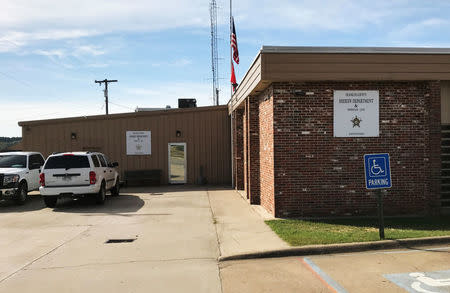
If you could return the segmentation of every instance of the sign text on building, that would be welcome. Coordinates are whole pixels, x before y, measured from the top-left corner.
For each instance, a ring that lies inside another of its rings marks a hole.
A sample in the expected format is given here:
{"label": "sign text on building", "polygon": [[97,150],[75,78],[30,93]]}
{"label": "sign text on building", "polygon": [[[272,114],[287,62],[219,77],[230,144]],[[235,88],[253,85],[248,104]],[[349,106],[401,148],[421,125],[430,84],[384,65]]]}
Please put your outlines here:
{"label": "sign text on building", "polygon": [[379,91],[352,91],[334,90],[334,137],[379,137]]}
{"label": "sign text on building", "polygon": [[151,131],[126,131],[126,139],[127,155],[150,155],[151,153]]}

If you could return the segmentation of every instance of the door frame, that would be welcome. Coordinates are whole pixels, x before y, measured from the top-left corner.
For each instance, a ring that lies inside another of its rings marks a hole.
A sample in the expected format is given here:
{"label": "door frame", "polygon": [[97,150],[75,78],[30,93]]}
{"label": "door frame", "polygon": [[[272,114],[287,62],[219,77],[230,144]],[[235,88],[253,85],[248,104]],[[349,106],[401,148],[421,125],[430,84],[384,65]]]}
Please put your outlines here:
{"label": "door frame", "polygon": [[[168,180],[169,184],[180,184],[187,183],[187,176],[186,178],[187,172],[187,147],[185,142],[181,143],[168,143]],[[170,157],[171,159],[170,152],[170,147],[173,145],[183,145],[184,147],[184,180],[171,180],[171,164]]]}

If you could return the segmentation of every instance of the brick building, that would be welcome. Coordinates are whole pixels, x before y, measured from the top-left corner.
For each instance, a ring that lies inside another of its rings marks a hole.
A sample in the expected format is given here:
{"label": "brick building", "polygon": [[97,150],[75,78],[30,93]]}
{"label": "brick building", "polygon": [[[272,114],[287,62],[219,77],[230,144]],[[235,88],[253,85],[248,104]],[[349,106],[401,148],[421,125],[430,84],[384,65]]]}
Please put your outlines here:
{"label": "brick building", "polygon": [[[236,188],[244,191],[250,203],[262,205],[266,210],[278,217],[308,217],[363,216],[376,215],[376,198],[373,191],[365,189],[365,180],[363,155],[370,153],[389,153],[393,187],[385,192],[385,215],[413,215],[436,214],[449,209],[450,174],[444,169],[450,166],[446,161],[447,137],[446,130],[450,120],[450,49],[416,48],[328,48],[306,47],[263,47],[241,82],[228,105],[232,120],[233,181]],[[373,95],[372,99],[348,99],[351,104],[343,110],[335,104],[347,100],[338,98],[341,94],[349,96],[360,95]],[[351,113],[353,119],[339,119],[340,115],[348,115],[352,107],[368,111]],[[343,135],[337,130],[342,127],[347,127],[351,130]]]}

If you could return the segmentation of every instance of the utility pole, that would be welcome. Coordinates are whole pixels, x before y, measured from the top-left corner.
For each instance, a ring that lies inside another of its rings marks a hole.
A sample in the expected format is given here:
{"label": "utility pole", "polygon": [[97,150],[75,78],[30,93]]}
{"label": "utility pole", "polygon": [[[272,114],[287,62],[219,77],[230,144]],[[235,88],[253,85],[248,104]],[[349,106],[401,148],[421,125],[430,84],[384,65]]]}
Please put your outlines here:
{"label": "utility pole", "polygon": [[118,82],[118,80],[112,80],[104,79],[99,81],[95,80],[95,83],[99,83],[100,87],[102,83],[105,83],[105,88],[104,93],[105,99],[106,111],[106,115],[108,115],[108,83],[111,82]]}

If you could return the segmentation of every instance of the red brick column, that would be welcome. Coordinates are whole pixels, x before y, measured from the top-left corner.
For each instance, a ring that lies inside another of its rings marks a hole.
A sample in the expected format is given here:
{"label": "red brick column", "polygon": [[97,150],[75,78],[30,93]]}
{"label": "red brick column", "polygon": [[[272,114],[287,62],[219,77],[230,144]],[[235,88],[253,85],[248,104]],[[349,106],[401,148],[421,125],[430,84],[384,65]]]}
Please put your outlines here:
{"label": "red brick column", "polygon": [[441,155],[441,90],[439,82],[429,82],[428,92],[425,95],[426,108],[428,109],[428,125],[429,133],[424,156],[426,167],[429,171],[428,177],[427,188],[425,191],[425,196],[428,200],[428,214],[435,215],[439,215],[441,205],[440,201],[441,193],[441,170],[442,166]]}
{"label": "red brick column", "polygon": [[249,173],[249,153],[248,146],[249,148],[248,141],[248,106],[247,104],[248,100],[247,98],[244,102],[243,124],[243,160],[244,186],[244,190],[246,194],[246,196],[247,200],[249,197],[249,179],[248,181]]}
{"label": "red brick column", "polygon": [[247,100],[248,126],[248,148],[248,170],[249,168],[248,177],[248,183],[249,191],[248,195],[251,204],[260,204],[260,155],[259,126],[259,102],[257,97],[248,97]]}
{"label": "red brick column", "polygon": [[259,163],[260,185],[260,203],[267,211],[273,215],[275,214],[274,183],[274,142],[273,105],[272,86],[267,91],[262,93],[258,98],[259,126]]}
{"label": "red brick column", "polygon": [[233,112],[234,117],[233,120],[233,158],[234,162],[233,167],[233,174],[235,181],[235,188],[239,190],[244,190],[244,182],[243,149],[243,109],[238,109]]}

